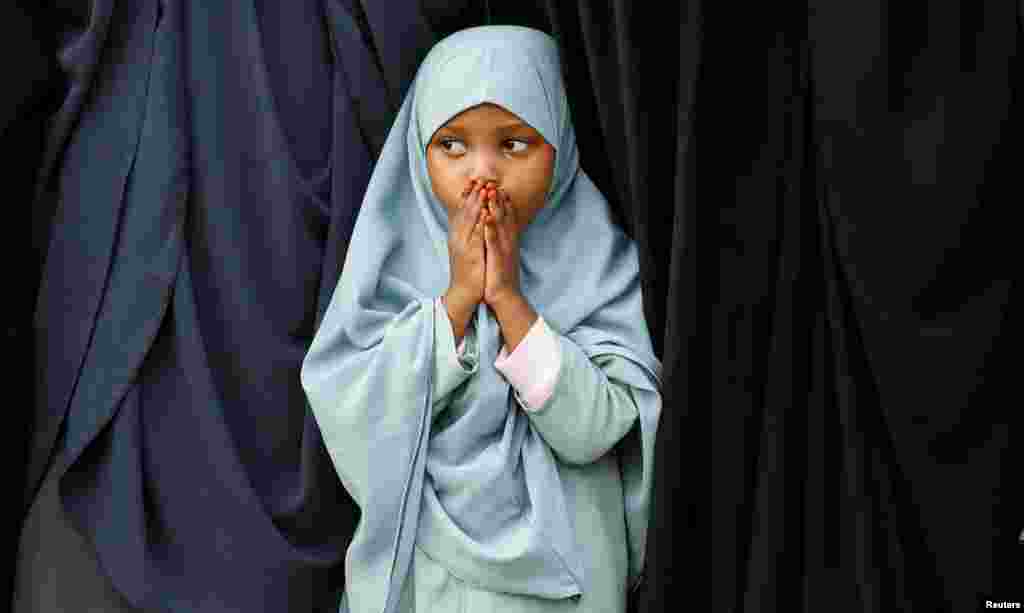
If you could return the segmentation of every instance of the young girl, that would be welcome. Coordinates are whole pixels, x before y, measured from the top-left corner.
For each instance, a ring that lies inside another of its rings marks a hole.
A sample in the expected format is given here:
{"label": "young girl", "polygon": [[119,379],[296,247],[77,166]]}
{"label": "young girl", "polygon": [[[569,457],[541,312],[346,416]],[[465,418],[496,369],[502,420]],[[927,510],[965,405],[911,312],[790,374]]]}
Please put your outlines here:
{"label": "young girl", "polygon": [[635,246],[611,221],[607,203],[580,168],[555,42],[539,30],[507,26],[465,29],[436,44],[424,61],[398,115],[372,177],[356,223],[342,276],[302,368],[302,382],[339,476],[363,513],[346,558],[346,588],[341,610],[365,613],[400,611],[624,611],[627,590],[639,581],[643,563],[655,434],[660,408],[658,370],[643,315]]}

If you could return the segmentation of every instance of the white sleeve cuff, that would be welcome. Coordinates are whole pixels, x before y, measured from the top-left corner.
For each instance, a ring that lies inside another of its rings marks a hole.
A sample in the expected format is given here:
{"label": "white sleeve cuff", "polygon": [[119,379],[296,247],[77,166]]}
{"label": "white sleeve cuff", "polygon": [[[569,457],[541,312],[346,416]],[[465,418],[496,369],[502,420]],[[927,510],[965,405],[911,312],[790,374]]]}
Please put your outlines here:
{"label": "white sleeve cuff", "polygon": [[495,361],[495,368],[501,372],[513,387],[524,409],[528,411],[535,411],[543,407],[551,395],[557,381],[561,365],[561,350],[557,337],[542,317],[539,317],[513,352],[509,354],[506,347],[502,347]]}

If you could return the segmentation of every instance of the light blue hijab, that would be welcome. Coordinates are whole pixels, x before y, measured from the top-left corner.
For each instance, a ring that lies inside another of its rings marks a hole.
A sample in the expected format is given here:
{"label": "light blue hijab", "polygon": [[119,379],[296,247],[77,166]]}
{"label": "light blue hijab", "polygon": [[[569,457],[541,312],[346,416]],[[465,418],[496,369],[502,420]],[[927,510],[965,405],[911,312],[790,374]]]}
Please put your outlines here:
{"label": "light blue hijab", "polygon": [[511,26],[487,26],[460,31],[438,43],[424,61],[392,127],[359,212],[342,275],[301,371],[302,382],[339,476],[363,513],[346,558],[346,601],[351,611],[374,613],[394,611],[409,569],[414,544],[460,579],[485,589],[556,599],[580,594],[584,568],[553,454],[515,400],[508,383],[492,365],[500,348],[500,329],[488,306],[481,304],[475,315],[479,392],[456,410],[457,420],[431,432],[434,300],[448,288],[447,212],[431,188],[424,151],[433,133],[456,114],[487,101],[502,106],[536,128],[556,149],[556,165],[547,203],[520,237],[522,293],[553,329],[580,346],[589,357],[612,353],[626,360],[624,383],[633,386],[639,407],[638,424],[615,449],[621,464],[632,583],[638,581],[644,556],[655,434],[660,408],[659,362],[654,356],[643,314],[636,247],[611,221],[607,202],[581,169],[555,42],[541,31]]}

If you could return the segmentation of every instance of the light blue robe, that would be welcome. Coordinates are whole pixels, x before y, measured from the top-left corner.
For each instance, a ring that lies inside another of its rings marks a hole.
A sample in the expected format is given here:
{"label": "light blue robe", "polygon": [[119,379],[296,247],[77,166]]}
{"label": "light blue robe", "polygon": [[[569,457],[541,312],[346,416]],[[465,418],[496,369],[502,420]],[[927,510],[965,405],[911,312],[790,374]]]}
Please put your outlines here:
{"label": "light blue robe", "polygon": [[[620,610],[623,590],[639,581],[643,566],[656,430],[661,408],[659,372],[644,319],[635,244],[612,222],[608,203],[581,169],[555,42],[543,32],[513,26],[492,26],[461,31],[436,44],[420,68],[377,162],[355,225],[342,275],[302,367],[302,383],[339,477],[363,513],[347,554],[344,610],[362,613],[401,611],[420,588],[416,611],[426,610],[435,594],[439,610],[447,610],[449,599],[499,599],[498,611],[531,604],[546,607]],[[509,384],[493,365],[501,343],[499,324],[487,305],[478,305],[470,348],[476,362],[470,373],[437,370],[438,356],[455,350],[448,319],[437,317],[434,300],[450,285],[446,210],[433,193],[425,158],[427,140],[443,123],[460,112],[486,102],[500,105],[533,126],[556,150],[554,175],[545,205],[519,237],[521,293],[559,336],[564,369],[548,405],[527,417]],[[430,591],[431,581],[443,581],[449,588]]]}
{"label": "light blue robe", "polygon": [[[638,413],[631,386],[622,383],[621,357],[603,356],[590,360],[564,336],[558,335],[562,357],[558,378],[550,399],[538,410],[526,413],[556,454],[558,469],[573,519],[577,541],[582,545],[585,581],[580,598],[553,600],[480,589],[460,579],[416,547],[410,579],[407,583],[400,608],[402,612],[497,611],[504,613],[569,611],[595,613],[621,613],[625,608],[628,567],[627,543],[619,459],[612,448],[634,426]],[[467,330],[466,345],[470,349],[461,361],[464,368],[456,367],[454,337],[446,312],[435,308],[435,349],[433,422],[436,429],[459,417],[452,413],[467,405],[466,397],[476,394],[475,374],[478,364],[472,327]]]}

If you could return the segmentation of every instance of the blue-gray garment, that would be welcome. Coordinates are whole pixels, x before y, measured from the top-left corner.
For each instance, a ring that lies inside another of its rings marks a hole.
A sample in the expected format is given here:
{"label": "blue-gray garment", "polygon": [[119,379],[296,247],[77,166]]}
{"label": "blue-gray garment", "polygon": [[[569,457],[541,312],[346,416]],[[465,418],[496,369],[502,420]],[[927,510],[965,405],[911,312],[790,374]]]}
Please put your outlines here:
{"label": "blue-gray garment", "polygon": [[[33,495],[48,473],[60,481],[60,505],[94,552],[101,572],[131,605],[145,610],[195,613],[308,611],[338,599],[333,584],[356,522],[357,509],[339,484],[299,382],[299,369],[338,278],[356,213],[371,175],[374,154],[365,141],[381,144],[402,98],[384,96],[383,77],[395,88],[411,80],[391,50],[401,32],[403,56],[427,45],[405,3],[369,2],[370,19],[396,29],[386,41],[372,40],[383,53],[380,70],[350,11],[354,2],[327,0],[206,2],[202,0],[75,0],[60,3],[60,20],[76,27],[61,37],[60,63],[71,81],[64,106],[51,125],[43,182],[57,203],[36,314],[37,388],[29,483]],[[59,552],[36,566],[73,568]],[[388,117],[379,135],[367,116]]]}
{"label": "blue-gray garment", "polygon": [[433,302],[449,285],[446,211],[432,192],[424,155],[428,137],[449,118],[484,101],[500,105],[531,124],[556,148],[556,168],[547,203],[520,238],[522,294],[563,338],[591,359],[608,355],[621,357],[621,382],[633,389],[638,411],[636,434],[625,437],[620,454],[631,580],[636,581],[642,568],[655,434],[660,409],[659,370],[643,315],[635,246],[611,221],[607,202],[581,170],[555,42],[541,32],[518,26],[469,28],[435,45],[419,70],[385,144],[357,218],[343,272],[302,369],[302,382],[340,478],[363,512],[346,559],[346,599],[351,611],[368,612],[395,611],[413,558],[414,545],[463,580],[487,590],[558,600],[581,594],[584,564],[552,448],[516,403],[511,388],[493,365],[500,347],[500,329],[485,304],[476,311],[476,392],[447,427],[431,433],[435,333]]}

